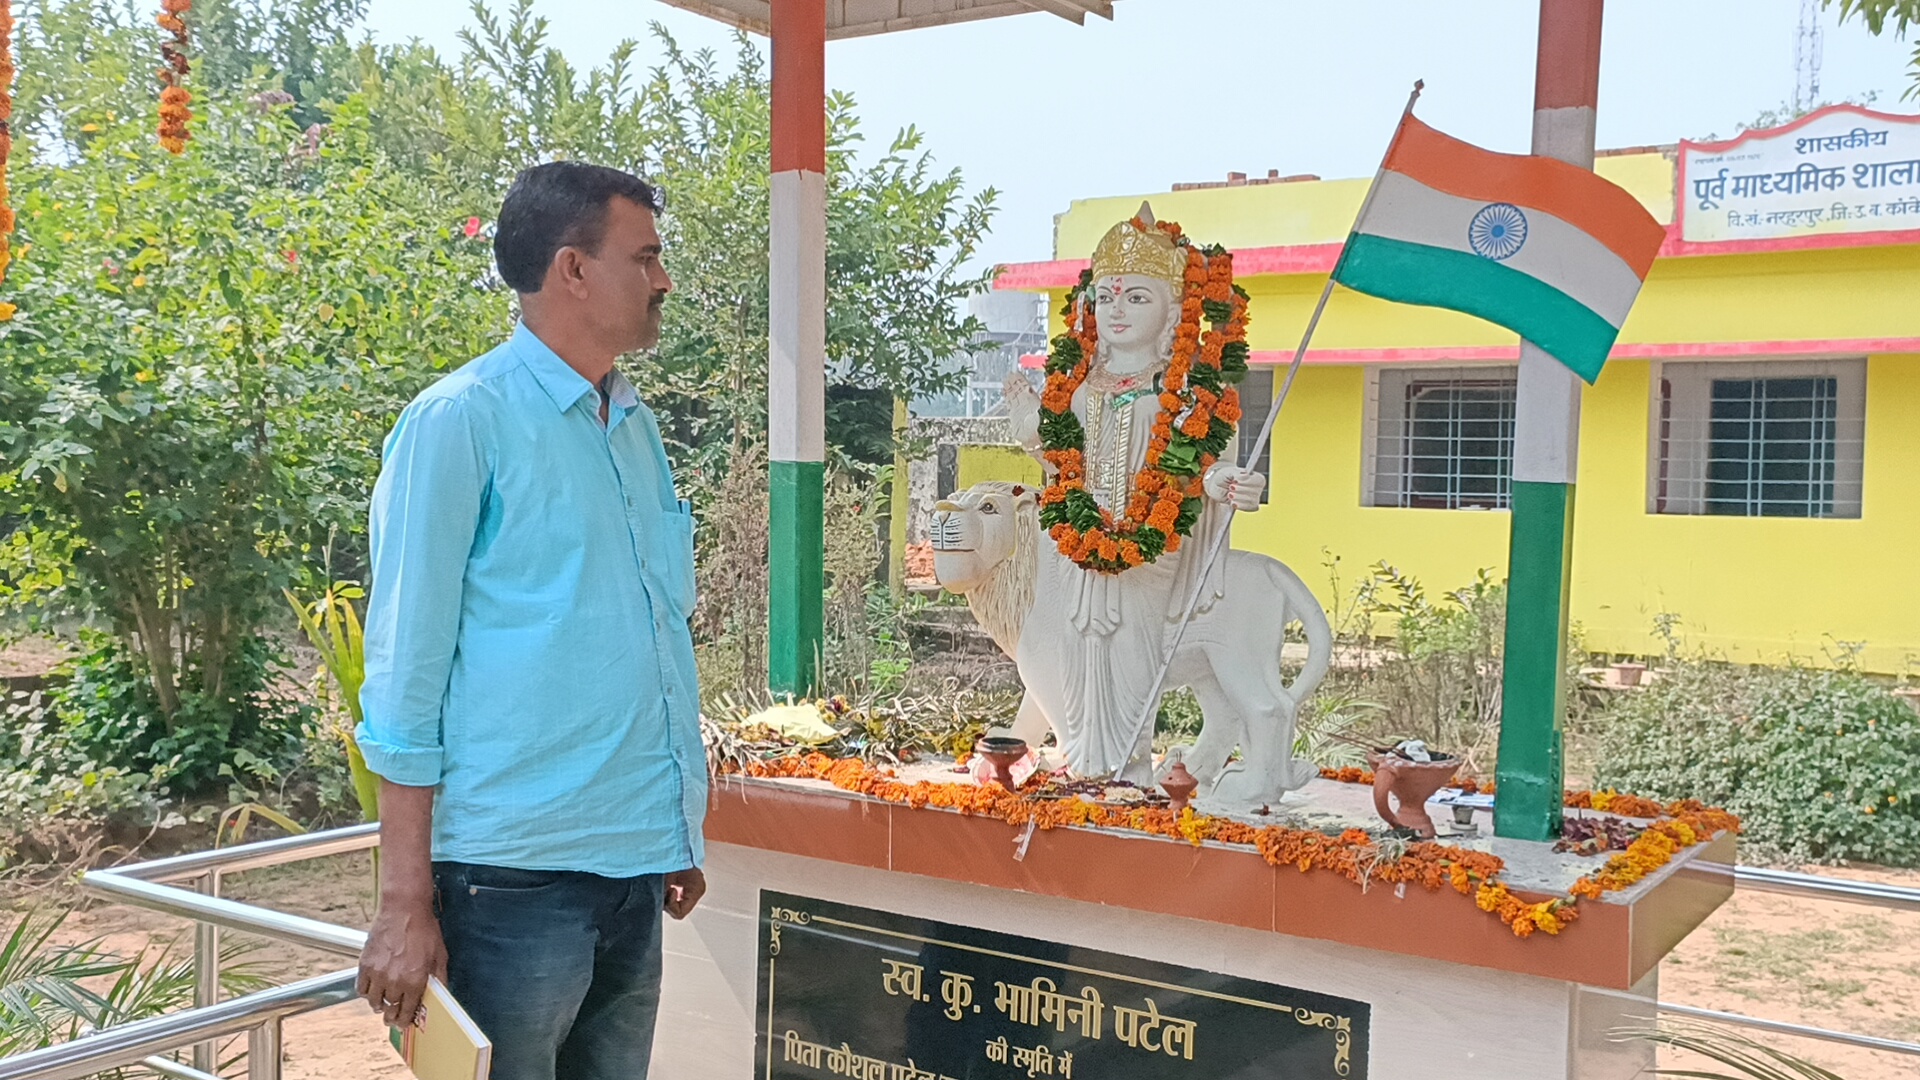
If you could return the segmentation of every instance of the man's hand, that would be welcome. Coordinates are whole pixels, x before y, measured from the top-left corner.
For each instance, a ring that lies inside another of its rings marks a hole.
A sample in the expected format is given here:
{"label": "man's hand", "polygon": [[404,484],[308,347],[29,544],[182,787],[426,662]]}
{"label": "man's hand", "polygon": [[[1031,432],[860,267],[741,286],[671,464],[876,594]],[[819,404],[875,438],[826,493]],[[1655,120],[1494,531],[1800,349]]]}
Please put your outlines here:
{"label": "man's hand", "polygon": [[694,909],[704,894],[707,887],[703,871],[697,867],[665,874],[666,891],[664,909],[673,919],[680,920],[686,918]]}
{"label": "man's hand", "polygon": [[1265,475],[1246,469],[1219,463],[1209,471],[1204,480],[1205,493],[1215,501],[1231,504],[1237,511],[1253,511],[1259,509],[1260,499],[1266,480]]}
{"label": "man's hand", "polygon": [[410,1025],[416,1016],[430,975],[446,981],[448,956],[434,908],[435,889],[431,866],[431,831],[434,788],[404,786],[383,779],[379,801],[381,816],[381,897],[361,958],[357,991],[393,1026]]}
{"label": "man's hand", "polygon": [[411,1025],[424,996],[429,976],[447,980],[447,951],[429,899],[417,902],[395,903],[382,899],[360,960],[358,991],[391,1027]]}

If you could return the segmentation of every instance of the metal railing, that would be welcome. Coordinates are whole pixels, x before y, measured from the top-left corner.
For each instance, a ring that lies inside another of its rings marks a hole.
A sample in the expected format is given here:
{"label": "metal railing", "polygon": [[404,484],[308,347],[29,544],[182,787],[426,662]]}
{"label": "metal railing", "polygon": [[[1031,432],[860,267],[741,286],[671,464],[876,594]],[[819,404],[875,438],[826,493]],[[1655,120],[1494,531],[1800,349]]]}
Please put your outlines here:
{"label": "metal railing", "polygon": [[[221,1002],[219,979],[221,930],[236,930],[356,958],[366,938],[363,931],[224,899],[220,894],[224,875],[374,848],[379,844],[378,826],[370,824],[188,854],[84,874],[81,885],[123,902],[195,921],[195,1007],[191,1010],[107,1028],[62,1044],[0,1060],[0,1080],[75,1080],[112,1068],[139,1065],[178,1080],[218,1080],[216,1054],[220,1039],[246,1032],[248,1080],[281,1080],[281,1023],[285,1018],[353,1000],[357,974],[354,968]],[[185,1065],[157,1055],[191,1046],[191,1063]]]}
{"label": "metal railing", "polygon": [[1895,910],[1920,912],[1920,889],[1857,880],[1832,878],[1761,868],[1729,866],[1725,864],[1701,863],[1695,867],[1702,872],[1732,877],[1736,889],[1741,891],[1764,892],[1815,899],[1859,904]]}
{"label": "metal railing", "polygon": [[276,1080],[280,1077],[281,1021],[290,1016],[348,1002],[354,998],[358,969],[349,969],[207,1006],[106,1028],[73,1040],[0,1061],[0,1080],[78,1080],[117,1067],[141,1065],[183,1080],[207,1080],[214,1067],[184,1066],[157,1055],[191,1044],[197,1048],[228,1036],[247,1033],[248,1080]]}
{"label": "metal railing", "polygon": [[[281,1080],[281,1025],[285,1018],[354,1000],[357,970],[349,969],[225,1001],[219,1001],[219,940],[221,929],[234,930],[346,956],[358,956],[366,938],[363,931],[237,902],[220,896],[223,875],[374,848],[379,844],[378,825],[364,825],[189,854],[85,874],[83,886],[127,903],[196,921],[196,1000],[194,1009],[103,1029],[65,1043],[0,1060],[0,1080],[79,1080],[107,1069],[138,1065],[178,1080],[215,1080],[217,1041],[240,1033],[248,1034],[248,1080]],[[1920,912],[1920,889],[1781,871],[1701,862],[1696,870],[1731,878],[1736,889]],[[1920,1056],[1917,1044],[1658,1001],[1642,996],[1588,987],[1585,991],[1645,1004],[1648,1010],[1896,1054]],[[158,1056],[190,1045],[194,1052],[191,1066]]]}

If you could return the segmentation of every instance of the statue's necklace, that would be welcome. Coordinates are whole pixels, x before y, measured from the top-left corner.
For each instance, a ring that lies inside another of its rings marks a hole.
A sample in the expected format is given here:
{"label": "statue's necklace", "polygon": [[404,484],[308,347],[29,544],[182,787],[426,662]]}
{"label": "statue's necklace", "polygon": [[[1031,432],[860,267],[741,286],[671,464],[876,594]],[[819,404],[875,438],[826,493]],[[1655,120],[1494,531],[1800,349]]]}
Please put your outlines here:
{"label": "statue's necklace", "polygon": [[1091,392],[1109,397],[1114,407],[1119,408],[1125,407],[1141,395],[1154,388],[1160,372],[1158,368],[1147,370],[1124,376],[1116,375],[1102,367],[1089,372],[1085,382]]}

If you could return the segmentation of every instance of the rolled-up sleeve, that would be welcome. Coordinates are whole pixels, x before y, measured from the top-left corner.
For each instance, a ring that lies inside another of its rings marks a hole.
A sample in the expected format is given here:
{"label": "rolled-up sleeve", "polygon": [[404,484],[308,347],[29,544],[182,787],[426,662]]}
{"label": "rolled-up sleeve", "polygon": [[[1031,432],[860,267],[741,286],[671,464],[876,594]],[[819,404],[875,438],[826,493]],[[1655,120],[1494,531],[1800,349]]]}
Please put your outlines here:
{"label": "rolled-up sleeve", "polygon": [[371,576],[365,632],[365,679],[361,694],[363,720],[355,736],[371,770],[388,780],[406,786],[437,787],[443,772],[443,708],[460,628],[463,579],[479,523],[488,469],[471,417],[458,398],[419,399],[404,411],[387,440],[370,511]]}

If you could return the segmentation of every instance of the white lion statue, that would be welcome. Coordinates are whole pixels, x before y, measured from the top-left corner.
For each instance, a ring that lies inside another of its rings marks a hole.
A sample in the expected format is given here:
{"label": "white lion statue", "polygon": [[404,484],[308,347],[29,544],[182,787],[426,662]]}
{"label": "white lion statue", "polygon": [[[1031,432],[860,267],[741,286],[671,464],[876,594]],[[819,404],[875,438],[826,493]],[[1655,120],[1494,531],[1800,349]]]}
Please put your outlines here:
{"label": "white lion statue", "polygon": [[[1325,676],[1331,659],[1332,632],[1319,602],[1292,571],[1274,558],[1228,549],[1219,597],[1196,613],[1172,659],[1166,687],[1191,687],[1206,719],[1196,744],[1171,751],[1161,771],[1180,759],[1200,782],[1199,796],[1222,808],[1249,808],[1273,803],[1317,774],[1315,766],[1293,757],[1297,709]],[[965,595],[978,622],[1017,664],[1026,692],[1011,734],[1037,747],[1050,727],[1071,762],[1074,739],[1084,737],[1067,709],[1072,680],[1080,677],[1050,642],[1075,632],[1067,615],[1066,571],[1078,572],[1046,539],[1039,525],[1036,490],[1011,483],[986,481],[937,504],[931,525],[937,579],[946,590]],[[1159,661],[1172,623],[1162,617],[1129,633],[1127,675]],[[1135,717],[1094,717],[1093,726],[1120,724],[1139,744],[1124,779],[1152,783],[1151,724],[1134,736]],[[1289,683],[1283,681],[1280,658],[1287,625],[1301,623],[1309,650],[1304,669]]]}

